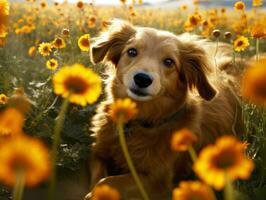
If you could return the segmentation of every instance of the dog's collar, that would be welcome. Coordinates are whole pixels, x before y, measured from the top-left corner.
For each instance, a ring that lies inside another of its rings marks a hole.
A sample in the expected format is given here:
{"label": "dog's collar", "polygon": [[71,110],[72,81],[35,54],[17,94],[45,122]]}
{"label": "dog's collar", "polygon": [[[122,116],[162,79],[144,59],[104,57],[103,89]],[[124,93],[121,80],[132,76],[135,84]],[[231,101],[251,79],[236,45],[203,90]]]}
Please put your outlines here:
{"label": "dog's collar", "polygon": [[131,134],[131,127],[132,123],[137,123],[144,128],[153,128],[158,127],[170,122],[176,121],[182,118],[186,112],[187,111],[187,107],[184,105],[176,112],[171,115],[164,118],[158,122],[157,123],[147,122],[149,121],[139,119],[139,120],[130,121],[124,125],[124,131],[126,136],[130,136]]}

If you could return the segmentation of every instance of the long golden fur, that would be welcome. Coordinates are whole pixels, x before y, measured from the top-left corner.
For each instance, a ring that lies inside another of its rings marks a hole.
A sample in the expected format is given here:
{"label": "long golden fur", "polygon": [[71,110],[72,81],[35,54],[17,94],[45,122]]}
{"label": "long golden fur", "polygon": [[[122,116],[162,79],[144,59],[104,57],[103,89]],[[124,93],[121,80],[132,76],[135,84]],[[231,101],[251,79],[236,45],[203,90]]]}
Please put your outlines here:
{"label": "long golden fur", "polygon": [[[198,150],[207,144],[212,142],[219,136],[223,134],[232,134],[239,135],[243,132],[240,106],[236,96],[225,80],[229,77],[221,70],[231,63],[231,49],[225,44],[220,44],[216,53],[215,44],[191,34],[185,34],[177,36],[168,32],[145,27],[137,27],[122,21],[113,21],[107,30],[94,41],[91,50],[91,59],[95,64],[103,61],[108,63],[106,86],[106,100],[101,102],[92,121],[92,130],[97,140],[93,146],[92,177],[92,185],[106,183],[118,189],[124,199],[142,199],[130,174],[122,152],[119,143],[116,127],[108,114],[109,105],[113,103],[115,99],[129,97],[136,101],[139,112],[136,120],[130,121],[130,133],[127,137],[127,145],[136,168],[142,179],[151,199],[156,200],[168,199],[173,185],[173,180],[183,179],[191,165],[190,160],[186,153],[175,153],[170,148],[170,141],[173,132],[185,127],[193,131],[200,138],[196,146]],[[150,95],[146,98],[139,97],[130,91],[134,75],[140,72],[148,73],[154,81],[145,91]],[[107,169],[111,167],[109,163],[113,163],[112,167],[118,170],[119,174],[114,176],[107,176]],[[131,47],[138,50],[137,56],[133,58],[128,56],[128,51]],[[164,58],[171,58],[173,65],[167,68],[164,64]],[[178,117],[171,117],[176,113]],[[90,194],[85,198],[90,199]]]}

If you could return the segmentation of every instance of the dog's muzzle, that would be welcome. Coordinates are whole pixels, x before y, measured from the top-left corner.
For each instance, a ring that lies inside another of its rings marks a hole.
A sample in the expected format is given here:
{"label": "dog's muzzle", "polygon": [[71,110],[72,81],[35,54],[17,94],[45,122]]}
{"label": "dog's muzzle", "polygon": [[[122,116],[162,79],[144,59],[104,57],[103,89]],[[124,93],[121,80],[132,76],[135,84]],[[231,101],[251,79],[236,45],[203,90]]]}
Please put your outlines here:
{"label": "dog's muzzle", "polygon": [[134,80],[134,81],[137,87],[138,86],[140,88],[146,88],[152,84],[153,80],[148,74],[144,73],[137,73],[136,75],[135,73]]}
{"label": "dog's muzzle", "polygon": [[142,72],[139,72],[135,74],[133,78],[133,83],[131,87],[130,87],[128,92],[131,97],[137,100],[141,100],[142,101],[147,100],[151,98],[151,96],[148,92],[148,87],[152,84],[153,80],[152,76],[146,73]]}

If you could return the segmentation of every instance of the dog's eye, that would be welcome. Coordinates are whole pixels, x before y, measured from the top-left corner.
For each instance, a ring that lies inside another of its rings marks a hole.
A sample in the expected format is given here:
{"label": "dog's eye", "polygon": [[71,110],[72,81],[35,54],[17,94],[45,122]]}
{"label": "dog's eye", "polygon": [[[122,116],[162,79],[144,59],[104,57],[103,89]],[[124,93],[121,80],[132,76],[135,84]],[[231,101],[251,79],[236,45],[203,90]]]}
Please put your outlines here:
{"label": "dog's eye", "polygon": [[174,61],[172,59],[168,58],[166,59],[164,59],[163,62],[166,67],[172,67],[174,65]]}
{"label": "dog's eye", "polygon": [[136,57],[137,55],[138,54],[136,49],[135,48],[131,48],[129,49],[128,49],[127,53],[129,57]]}

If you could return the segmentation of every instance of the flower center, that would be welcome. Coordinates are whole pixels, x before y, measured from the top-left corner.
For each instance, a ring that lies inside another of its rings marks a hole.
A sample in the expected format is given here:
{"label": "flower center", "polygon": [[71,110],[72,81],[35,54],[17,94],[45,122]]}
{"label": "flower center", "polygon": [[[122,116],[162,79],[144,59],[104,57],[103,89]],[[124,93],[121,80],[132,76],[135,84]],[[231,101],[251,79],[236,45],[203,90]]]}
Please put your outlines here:
{"label": "flower center", "polygon": [[69,77],[69,78],[65,80],[64,84],[66,88],[70,91],[71,91],[76,94],[82,94],[86,92],[89,86],[86,81],[78,77]]}
{"label": "flower center", "polygon": [[200,196],[196,194],[197,195],[193,195],[188,199],[191,200],[202,200],[204,199]]}
{"label": "flower center", "polygon": [[82,46],[88,47],[89,45],[89,40],[86,38],[82,39],[81,42]]}
{"label": "flower center", "polygon": [[265,86],[266,82],[264,83],[258,84],[256,88],[255,89],[255,93],[259,96],[263,98],[266,98],[266,84]]}
{"label": "flower center", "polygon": [[60,39],[56,39],[56,42],[55,42],[57,46],[61,46],[62,45],[62,41]]}
{"label": "flower center", "polygon": [[239,41],[237,44],[237,46],[242,46],[244,44],[243,41]]}
{"label": "flower center", "polygon": [[226,152],[214,158],[214,162],[216,167],[218,168],[225,169],[229,168],[235,164],[236,160],[236,159],[233,152]]}
{"label": "flower center", "polygon": [[46,45],[43,49],[44,52],[49,52],[49,50],[47,46]]}

